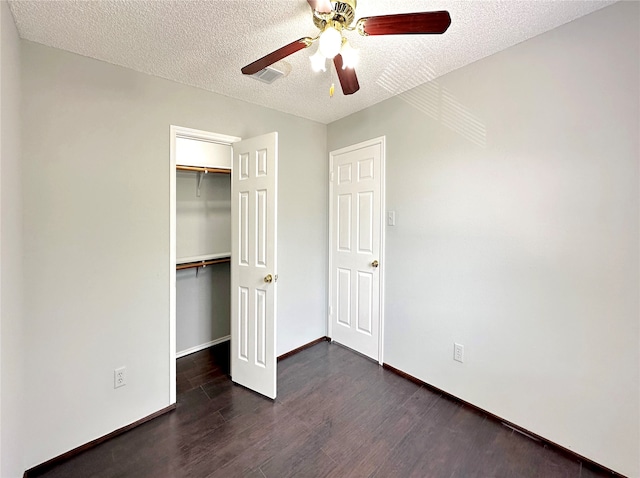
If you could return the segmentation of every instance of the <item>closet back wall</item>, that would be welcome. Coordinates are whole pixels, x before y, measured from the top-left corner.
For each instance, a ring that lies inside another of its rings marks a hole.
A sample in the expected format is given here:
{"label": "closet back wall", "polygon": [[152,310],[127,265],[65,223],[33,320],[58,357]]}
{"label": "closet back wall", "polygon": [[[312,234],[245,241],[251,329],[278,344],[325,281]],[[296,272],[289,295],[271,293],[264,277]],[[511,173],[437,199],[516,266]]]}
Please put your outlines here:
{"label": "closet back wall", "polygon": [[[229,254],[231,249],[231,191],[230,174],[206,174],[202,179],[199,196],[197,195],[198,183],[198,174],[194,172],[177,171],[176,177],[176,254],[178,263],[183,258],[194,258],[199,256],[214,254]],[[204,267],[176,271],[176,350],[178,356],[200,349],[204,346],[228,337],[230,333],[230,263],[222,263]],[[179,158],[180,163],[189,164],[189,158]]]}
{"label": "closet back wall", "polygon": [[182,258],[191,258],[205,254],[216,253],[230,253],[231,247],[231,191],[229,174],[205,174],[200,189],[200,196],[197,196],[197,173],[178,171],[176,175],[176,255],[178,262]]}
{"label": "closet back wall", "polygon": [[[171,265],[169,259],[169,218],[170,150],[169,128],[171,124],[247,138],[272,131],[279,131],[279,274],[278,355],[325,335],[326,300],[327,176],[326,126],[311,121],[38,44],[22,41],[24,223],[25,273],[25,331],[26,435],[26,466],[34,466],[169,405],[169,281]],[[113,390],[113,370],[127,365],[127,386]],[[239,75],[238,81],[255,81]]]}
{"label": "closet back wall", "polygon": [[176,271],[176,351],[178,357],[206,348],[205,346],[219,343],[228,339],[230,332],[230,263],[222,263],[197,269],[194,268]]}

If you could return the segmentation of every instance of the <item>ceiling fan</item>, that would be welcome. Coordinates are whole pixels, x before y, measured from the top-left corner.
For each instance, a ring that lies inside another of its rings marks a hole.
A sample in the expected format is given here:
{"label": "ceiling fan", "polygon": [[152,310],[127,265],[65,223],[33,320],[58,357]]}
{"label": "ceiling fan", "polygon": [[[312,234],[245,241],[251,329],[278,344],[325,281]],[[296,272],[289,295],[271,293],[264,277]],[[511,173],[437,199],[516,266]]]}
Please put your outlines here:
{"label": "ceiling fan", "polygon": [[360,18],[352,27],[355,18],[356,0],[307,0],[313,11],[313,22],[320,32],[316,37],[303,37],[272,52],[242,68],[242,74],[252,75],[298,51],[310,47],[315,41],[319,42],[318,52],[310,57],[314,71],[325,70],[325,59],[333,60],[334,65],[344,94],[349,95],[358,91],[360,87],[354,68],[357,58],[357,53],[343,36],[343,31],[357,30],[360,35],[433,34],[443,34],[451,24],[449,12],[443,11],[407,13],[376,16]]}

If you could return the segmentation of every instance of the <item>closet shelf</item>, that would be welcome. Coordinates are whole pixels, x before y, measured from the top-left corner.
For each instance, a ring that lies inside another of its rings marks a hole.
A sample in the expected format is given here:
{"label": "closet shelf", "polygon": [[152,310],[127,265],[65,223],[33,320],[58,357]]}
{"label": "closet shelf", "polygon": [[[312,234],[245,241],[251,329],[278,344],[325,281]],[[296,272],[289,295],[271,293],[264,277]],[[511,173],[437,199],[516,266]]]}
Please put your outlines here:
{"label": "closet shelf", "polygon": [[195,256],[188,256],[180,257],[176,259],[176,265],[206,261],[218,259],[223,259],[231,257],[231,252],[222,252],[220,253],[213,253]]}
{"label": "closet shelf", "polygon": [[231,169],[220,168],[206,167],[194,166],[176,165],[177,170],[185,171],[189,171],[219,174],[231,174]]}
{"label": "closet shelf", "polygon": [[176,270],[183,270],[187,269],[205,267],[209,265],[224,263],[230,263],[230,257],[221,258],[188,263],[176,264]]}

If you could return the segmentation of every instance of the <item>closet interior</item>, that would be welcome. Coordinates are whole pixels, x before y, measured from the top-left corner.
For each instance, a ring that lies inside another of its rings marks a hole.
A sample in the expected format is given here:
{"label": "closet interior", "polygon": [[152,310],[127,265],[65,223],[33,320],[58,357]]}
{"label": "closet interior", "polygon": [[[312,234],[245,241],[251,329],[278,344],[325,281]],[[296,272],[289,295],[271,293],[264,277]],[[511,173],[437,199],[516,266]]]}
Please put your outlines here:
{"label": "closet interior", "polygon": [[182,357],[230,339],[230,274],[231,228],[231,171],[232,145],[184,137],[177,137],[175,146],[176,164],[176,358]]}

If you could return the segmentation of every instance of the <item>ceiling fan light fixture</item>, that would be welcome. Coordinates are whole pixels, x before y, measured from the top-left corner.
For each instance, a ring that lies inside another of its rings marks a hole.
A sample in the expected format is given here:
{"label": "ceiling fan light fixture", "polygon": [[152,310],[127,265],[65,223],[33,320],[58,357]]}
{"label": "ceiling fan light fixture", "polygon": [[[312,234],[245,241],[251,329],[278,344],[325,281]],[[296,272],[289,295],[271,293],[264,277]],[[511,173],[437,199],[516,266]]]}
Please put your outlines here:
{"label": "ceiling fan light fixture", "polygon": [[318,72],[322,71],[326,71],[326,58],[322,54],[319,49],[318,49],[314,55],[310,56],[311,65],[313,71]]}
{"label": "ceiling fan light fixture", "polygon": [[353,48],[350,44],[346,38],[343,39],[342,47],[340,53],[342,57],[343,61],[342,69],[351,68],[355,68],[357,65],[359,57],[359,51]]}
{"label": "ceiling fan light fixture", "polygon": [[342,35],[340,31],[331,24],[328,24],[319,37],[319,51],[325,58],[332,59],[340,52],[342,44]]}

